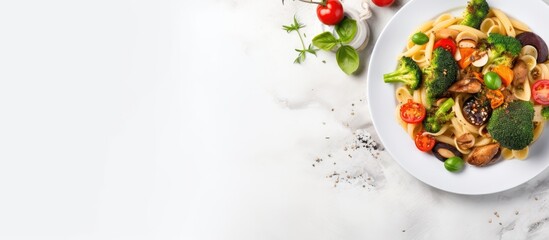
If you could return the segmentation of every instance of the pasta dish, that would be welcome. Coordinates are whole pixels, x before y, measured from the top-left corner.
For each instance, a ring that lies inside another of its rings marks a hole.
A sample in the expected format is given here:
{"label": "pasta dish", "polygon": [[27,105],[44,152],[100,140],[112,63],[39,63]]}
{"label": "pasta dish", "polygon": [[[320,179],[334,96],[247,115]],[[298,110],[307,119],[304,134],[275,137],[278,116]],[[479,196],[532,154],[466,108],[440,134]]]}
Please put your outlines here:
{"label": "pasta dish", "polygon": [[418,27],[410,36],[404,51],[397,57],[398,65],[395,71],[384,75],[384,82],[397,84],[395,95],[398,105],[395,111],[396,120],[413,140],[420,151],[432,152],[434,156],[443,162],[446,169],[453,172],[461,170],[466,163],[480,167],[490,165],[501,159],[527,159],[530,145],[541,135],[546,121],[549,117],[549,68],[547,45],[544,40],[518,19],[513,19],[501,10],[490,7],[485,0],[470,0],[461,17],[444,13]]}

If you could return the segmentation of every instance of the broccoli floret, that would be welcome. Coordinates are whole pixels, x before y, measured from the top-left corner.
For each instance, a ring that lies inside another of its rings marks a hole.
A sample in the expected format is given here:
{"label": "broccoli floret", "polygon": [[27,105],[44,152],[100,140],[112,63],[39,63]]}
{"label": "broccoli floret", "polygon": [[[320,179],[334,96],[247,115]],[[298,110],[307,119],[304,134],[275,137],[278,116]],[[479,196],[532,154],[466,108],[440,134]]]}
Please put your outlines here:
{"label": "broccoli floret", "polygon": [[484,0],[473,0],[469,1],[467,6],[464,12],[463,13],[463,19],[460,24],[464,25],[478,29],[480,26],[483,20],[485,19],[489,12],[489,7],[488,3]]}
{"label": "broccoli floret", "polygon": [[498,108],[494,110],[487,126],[487,129],[491,136],[500,143],[500,145],[506,148],[517,150],[523,149],[531,143],[533,139],[533,135],[534,125],[533,126],[534,111],[532,103],[527,101],[519,101],[510,102],[510,103],[503,107]]}
{"label": "broccoli floret", "polygon": [[445,93],[452,84],[456,81],[458,73],[458,66],[451,53],[445,50],[441,46],[433,51],[433,56],[430,65],[424,71],[424,83],[426,88],[427,94],[427,102],[429,106],[439,97]]}
{"label": "broccoli floret", "polygon": [[420,86],[422,75],[421,70],[417,64],[412,58],[408,57],[402,57],[399,62],[397,70],[391,73],[384,74],[384,82],[389,83],[396,83],[400,82],[405,84],[409,89],[414,90],[418,89]]}
{"label": "broccoli floret", "polygon": [[488,64],[499,65],[504,65],[512,68],[514,59],[519,55],[522,47],[520,41],[513,37],[506,36],[496,33],[492,33],[488,36],[487,40],[490,49],[489,54],[489,60]]}
{"label": "broccoli floret", "polygon": [[549,106],[546,106],[545,108],[544,106],[541,112],[542,117],[546,120],[549,120]]}
{"label": "broccoli floret", "polygon": [[451,119],[454,115],[453,111],[451,111],[454,104],[454,100],[452,98],[448,98],[436,111],[430,110],[428,114],[423,123],[426,131],[433,133],[440,131],[443,125]]}

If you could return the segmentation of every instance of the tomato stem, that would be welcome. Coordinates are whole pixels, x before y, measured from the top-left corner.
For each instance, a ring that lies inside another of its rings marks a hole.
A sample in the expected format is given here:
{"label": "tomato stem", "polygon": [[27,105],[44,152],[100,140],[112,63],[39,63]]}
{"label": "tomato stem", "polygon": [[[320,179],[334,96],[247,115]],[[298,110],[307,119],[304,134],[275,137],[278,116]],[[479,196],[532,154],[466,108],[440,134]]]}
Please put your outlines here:
{"label": "tomato stem", "polygon": [[325,6],[323,5],[325,5],[325,1],[320,2],[316,2],[312,0],[299,0],[299,1],[307,3],[311,3],[321,5]]}

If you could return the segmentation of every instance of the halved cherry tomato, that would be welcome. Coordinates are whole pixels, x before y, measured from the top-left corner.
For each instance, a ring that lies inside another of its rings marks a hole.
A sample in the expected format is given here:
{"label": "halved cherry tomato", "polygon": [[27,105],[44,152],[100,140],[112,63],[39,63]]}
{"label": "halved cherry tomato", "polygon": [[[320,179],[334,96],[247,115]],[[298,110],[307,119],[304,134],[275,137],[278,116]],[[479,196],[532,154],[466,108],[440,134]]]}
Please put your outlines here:
{"label": "halved cherry tomato", "polygon": [[495,109],[503,104],[505,98],[503,94],[500,90],[488,90],[486,94],[486,97],[490,100],[491,108],[494,109]]}
{"label": "halved cherry tomato", "polygon": [[513,80],[514,76],[514,73],[512,69],[506,66],[502,65],[498,65],[491,70],[496,73],[497,73],[500,77],[504,86],[509,86]]}
{"label": "halved cherry tomato", "polygon": [[426,113],[426,109],[425,108],[422,104],[414,102],[410,99],[409,98],[408,102],[401,106],[400,111],[400,113],[401,119],[407,123],[418,123],[422,121],[425,117]]}
{"label": "halved cherry tomato", "polygon": [[537,104],[544,105],[549,105],[549,80],[538,80],[533,84],[532,89],[532,97]]}
{"label": "halved cherry tomato", "polygon": [[459,53],[460,51],[461,58],[458,63],[461,69],[465,69],[467,67],[472,63],[471,59],[471,55],[475,52],[475,49],[473,48],[459,48]]}
{"label": "halved cherry tomato", "polygon": [[438,40],[435,44],[434,43],[433,49],[437,49],[438,47],[442,47],[446,50],[449,51],[454,57],[456,50],[456,43],[450,38],[446,38]]}
{"label": "halved cherry tomato", "polygon": [[415,144],[416,146],[420,151],[427,152],[432,150],[436,142],[435,143],[435,138],[432,136],[427,134],[423,135],[424,131],[421,131],[416,135],[415,140]]}

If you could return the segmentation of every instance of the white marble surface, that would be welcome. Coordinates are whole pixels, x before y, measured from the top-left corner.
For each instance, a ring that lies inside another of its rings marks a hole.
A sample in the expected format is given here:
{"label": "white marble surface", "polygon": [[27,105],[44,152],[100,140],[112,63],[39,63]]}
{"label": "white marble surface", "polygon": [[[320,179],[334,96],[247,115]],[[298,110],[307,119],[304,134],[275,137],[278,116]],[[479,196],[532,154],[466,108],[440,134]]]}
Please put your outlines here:
{"label": "white marble surface", "polygon": [[[367,108],[365,72],[349,77],[339,71],[331,54],[320,54],[317,58],[309,56],[305,64],[299,65],[291,64],[299,43],[297,36],[280,30],[281,25],[289,23],[294,13],[308,26],[305,30],[308,40],[318,32],[313,7],[297,2],[287,1],[283,7],[279,1],[250,1],[207,1],[200,4],[202,8],[211,9],[223,20],[221,33],[210,33],[206,39],[224,39],[218,44],[212,44],[215,52],[224,52],[211,60],[216,71],[212,73],[210,66],[199,66],[189,72],[189,76],[196,76],[194,93],[200,95],[193,104],[206,120],[197,125],[205,127],[194,133],[204,137],[204,143],[195,163],[201,176],[193,191],[183,233],[186,239],[535,239],[546,239],[549,234],[547,224],[549,220],[547,171],[528,183],[515,189],[498,194],[483,196],[462,196],[444,192],[427,186],[412,177],[396,164],[386,152],[353,147],[359,136],[371,134],[376,139]],[[390,18],[405,1],[399,1],[397,5],[390,8],[372,7],[374,15],[370,22],[373,41],[360,57],[366,62],[376,37]],[[360,1],[347,0],[346,4],[358,6]],[[215,141],[215,151],[210,144],[213,136],[222,142]],[[204,39],[195,39],[194,46]]]}
{"label": "white marble surface", "polygon": [[[247,240],[266,239],[546,239],[549,234],[549,170],[514,190],[488,196],[461,196],[433,189],[409,175],[382,149],[361,148],[360,139],[377,139],[367,108],[365,69],[356,76],[347,76],[337,68],[332,54],[322,53],[300,65],[292,64],[299,42],[297,36],[283,31],[280,26],[290,23],[295,13],[306,26],[307,42],[318,30],[313,7],[289,0],[283,6],[280,1],[230,0],[179,1],[173,0],[142,1],[116,0],[76,1],[62,0],[42,1],[4,1],[0,8],[1,29],[0,48],[0,160],[0,239],[182,239],[186,240],[229,239]],[[373,8],[371,45],[361,54],[364,65],[380,30],[404,2],[390,8]],[[360,0],[346,0],[346,4],[359,6]]]}

